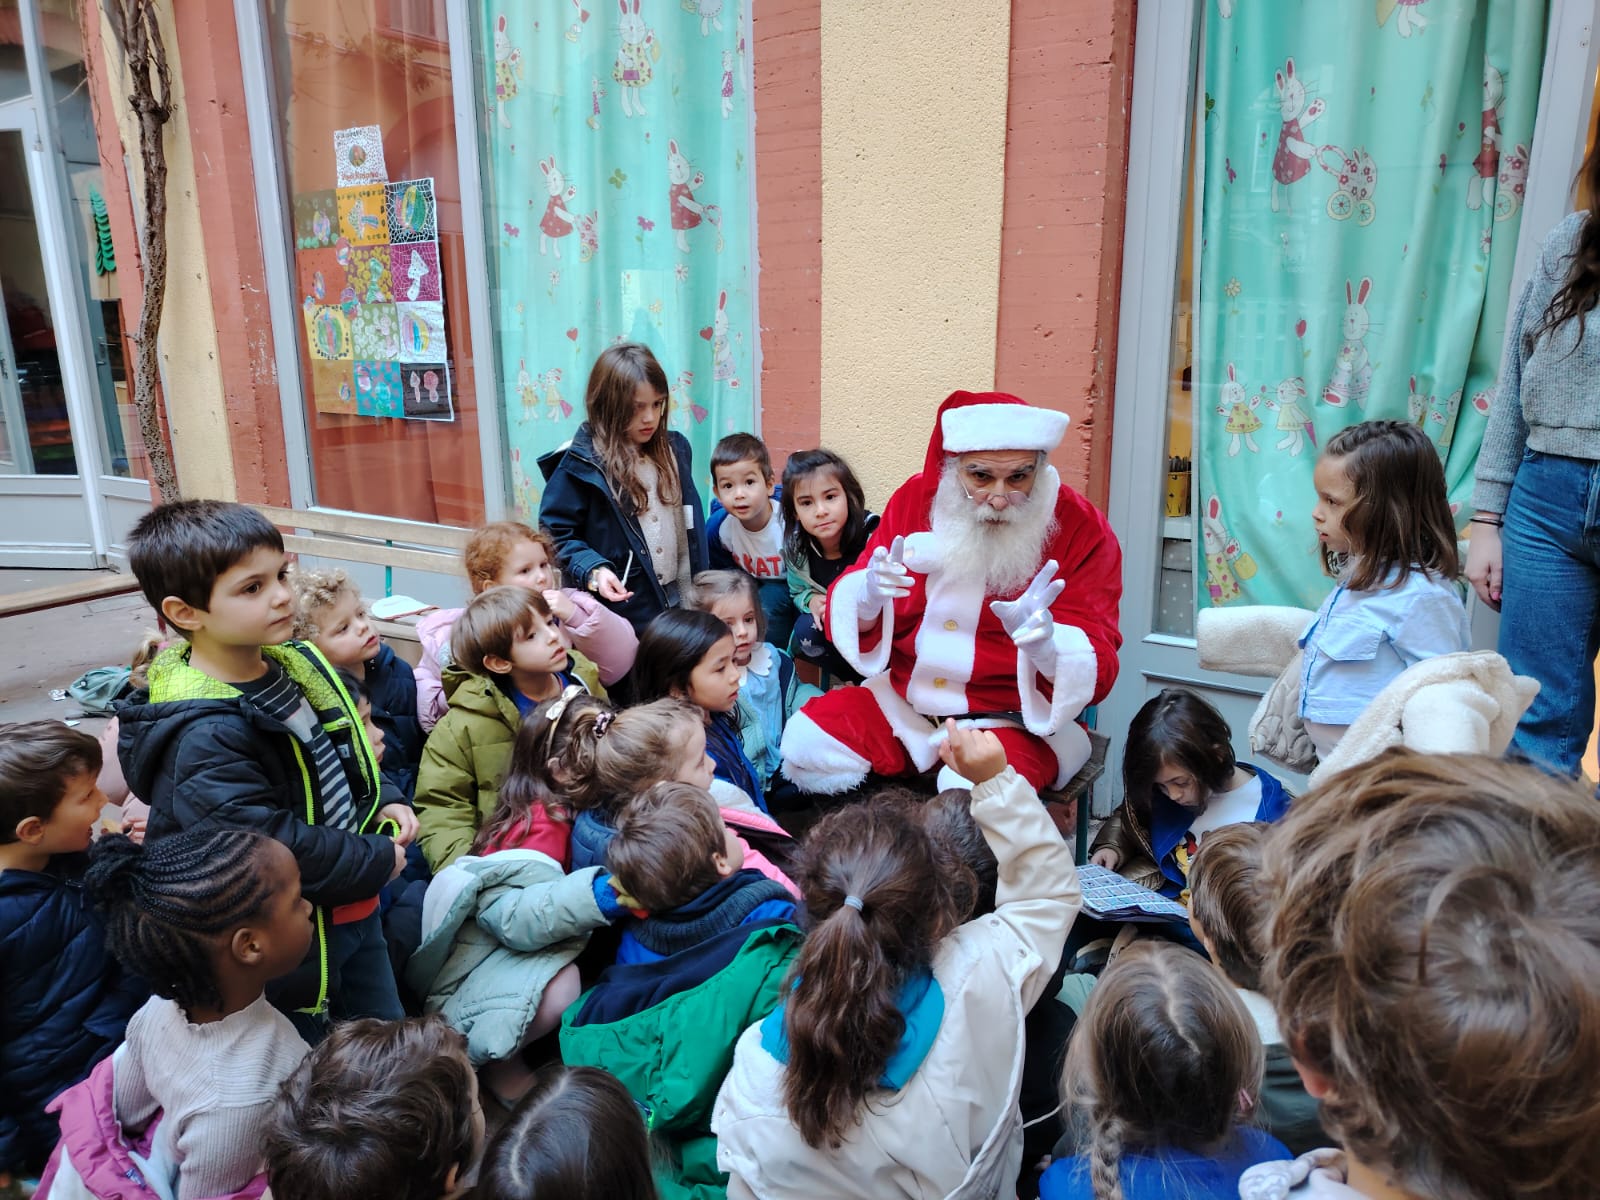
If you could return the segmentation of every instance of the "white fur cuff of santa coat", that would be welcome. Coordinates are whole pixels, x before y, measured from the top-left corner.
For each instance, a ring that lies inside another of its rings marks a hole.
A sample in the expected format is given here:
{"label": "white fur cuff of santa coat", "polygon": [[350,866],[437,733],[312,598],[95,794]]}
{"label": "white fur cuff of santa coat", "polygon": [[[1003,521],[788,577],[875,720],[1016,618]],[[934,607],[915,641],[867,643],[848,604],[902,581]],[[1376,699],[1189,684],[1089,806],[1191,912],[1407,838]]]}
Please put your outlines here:
{"label": "white fur cuff of santa coat", "polygon": [[1059,444],[1069,424],[1068,415],[1054,410],[1015,404],[976,404],[947,410],[940,419],[943,450],[950,455],[979,451],[1028,450],[1048,452]]}
{"label": "white fur cuff of santa coat", "polygon": [[1095,652],[1085,633],[1079,627],[1056,623],[1052,635],[1056,656],[1051,698],[1047,701],[1037,685],[1038,671],[1023,649],[1017,650],[1017,679],[1024,723],[1028,731],[1042,737],[1053,733],[1065,722],[1073,719],[1092,701],[1097,675],[1097,660]]}
{"label": "white fur cuff of santa coat", "polygon": [[829,598],[827,611],[829,640],[849,664],[865,678],[887,670],[894,631],[894,606],[892,601],[885,604],[882,612],[879,641],[871,651],[863,653],[860,646],[859,612],[866,595],[868,572],[862,569],[844,575],[834,584]]}

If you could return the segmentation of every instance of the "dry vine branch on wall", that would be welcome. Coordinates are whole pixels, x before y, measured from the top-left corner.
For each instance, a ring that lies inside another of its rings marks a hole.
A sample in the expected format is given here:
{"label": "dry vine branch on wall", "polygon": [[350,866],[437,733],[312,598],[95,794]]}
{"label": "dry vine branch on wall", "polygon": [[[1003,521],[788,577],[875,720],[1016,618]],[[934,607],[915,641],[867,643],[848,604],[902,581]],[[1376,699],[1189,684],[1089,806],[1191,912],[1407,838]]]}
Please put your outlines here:
{"label": "dry vine branch on wall", "polygon": [[163,129],[171,117],[171,78],[154,0],[103,0],[107,19],[127,66],[128,103],[138,123],[144,218],[139,238],[143,272],[143,292],[138,324],[131,336],[136,345],[133,394],[140,428],[151,466],[152,482],[158,501],[172,501],[180,495],[171,457],[161,431],[158,403],[159,385],[158,338],[165,292],[167,264],[166,201],[167,172]]}

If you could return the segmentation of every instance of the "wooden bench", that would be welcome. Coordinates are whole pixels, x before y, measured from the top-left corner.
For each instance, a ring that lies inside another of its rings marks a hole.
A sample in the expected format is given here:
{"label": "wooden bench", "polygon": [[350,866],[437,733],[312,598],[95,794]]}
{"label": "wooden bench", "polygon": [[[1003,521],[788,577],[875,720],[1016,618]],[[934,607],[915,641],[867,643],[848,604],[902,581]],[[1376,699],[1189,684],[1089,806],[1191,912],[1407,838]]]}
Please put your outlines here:
{"label": "wooden bench", "polygon": [[[282,531],[286,551],[306,556],[384,567],[384,596],[393,595],[393,575],[396,568],[460,576],[461,555],[470,534],[469,530],[396,519],[263,506],[256,506],[258,511]],[[419,648],[414,617],[395,621],[373,619],[374,626],[381,635],[396,643],[394,649],[414,665]]]}
{"label": "wooden bench", "polygon": [[132,574],[105,571],[87,574],[72,581],[0,596],[0,618],[25,614],[89,601],[139,592],[139,584]]}

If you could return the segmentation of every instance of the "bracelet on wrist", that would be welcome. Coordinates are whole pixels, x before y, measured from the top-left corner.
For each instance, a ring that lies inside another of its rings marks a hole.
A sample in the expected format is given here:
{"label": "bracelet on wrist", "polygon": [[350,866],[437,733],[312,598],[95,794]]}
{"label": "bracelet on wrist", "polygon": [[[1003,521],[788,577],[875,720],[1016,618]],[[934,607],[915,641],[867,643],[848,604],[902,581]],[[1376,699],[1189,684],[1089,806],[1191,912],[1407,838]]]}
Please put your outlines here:
{"label": "bracelet on wrist", "polygon": [[1504,527],[1504,522],[1503,517],[1495,516],[1489,517],[1479,516],[1469,517],[1469,523],[1481,524],[1499,528]]}

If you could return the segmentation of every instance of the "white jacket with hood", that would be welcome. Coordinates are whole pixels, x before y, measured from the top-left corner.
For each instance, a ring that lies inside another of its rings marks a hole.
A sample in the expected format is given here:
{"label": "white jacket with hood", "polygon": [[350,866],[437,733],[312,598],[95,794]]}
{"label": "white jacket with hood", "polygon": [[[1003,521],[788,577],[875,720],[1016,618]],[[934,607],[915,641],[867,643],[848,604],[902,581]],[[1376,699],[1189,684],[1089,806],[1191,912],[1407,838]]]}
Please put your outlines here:
{"label": "white jacket with hood", "polygon": [[944,999],[943,1021],[921,1064],[899,1092],[877,1091],[862,1108],[856,1125],[836,1151],[812,1149],[800,1136],[782,1101],[784,1066],[763,1048],[759,1023],[743,1033],[714,1110],[712,1128],[718,1138],[718,1166],[730,1174],[729,1200],[830,1197],[887,1200],[894,1197],[979,1199],[1011,1194],[1022,1164],[1022,1123],[1018,1107],[1024,1050],[1023,1018],[1047,987],[1082,899],[1072,855],[1031,787],[1010,767],[973,789],[972,813],[999,862],[996,912],[960,926],[937,946],[931,967]]}

